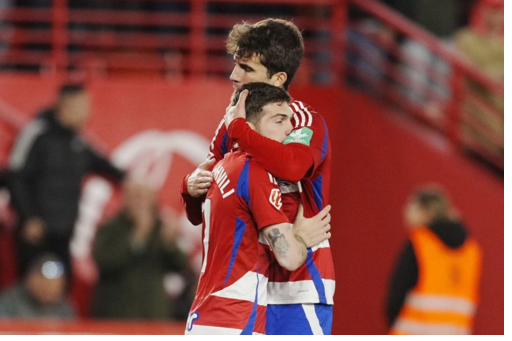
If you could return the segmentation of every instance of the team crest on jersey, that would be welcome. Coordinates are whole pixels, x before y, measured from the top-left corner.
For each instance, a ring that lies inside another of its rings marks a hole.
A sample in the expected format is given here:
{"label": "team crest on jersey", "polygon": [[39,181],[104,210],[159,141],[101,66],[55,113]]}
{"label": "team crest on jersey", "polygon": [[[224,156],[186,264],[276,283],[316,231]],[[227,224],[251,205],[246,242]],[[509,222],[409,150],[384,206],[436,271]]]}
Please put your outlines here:
{"label": "team crest on jersey", "polygon": [[283,143],[285,144],[294,143],[298,143],[310,146],[311,140],[313,135],[313,131],[310,129],[306,127],[302,127],[302,128],[292,131],[284,141]]}
{"label": "team crest on jersey", "polygon": [[281,193],[280,189],[272,189],[270,194],[269,201],[274,207],[279,210],[282,206]]}

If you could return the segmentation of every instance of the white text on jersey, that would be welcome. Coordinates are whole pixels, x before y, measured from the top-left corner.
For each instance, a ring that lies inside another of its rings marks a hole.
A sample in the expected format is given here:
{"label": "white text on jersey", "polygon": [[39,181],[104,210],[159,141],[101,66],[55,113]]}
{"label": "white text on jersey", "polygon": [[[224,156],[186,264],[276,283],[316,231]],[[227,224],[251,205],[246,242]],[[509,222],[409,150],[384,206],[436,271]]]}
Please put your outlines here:
{"label": "white text on jersey", "polygon": [[227,176],[227,174],[225,170],[222,166],[223,165],[218,165],[212,172],[214,178],[218,185],[219,189],[222,194],[223,199],[234,193],[234,189],[232,188],[226,192],[226,188],[230,181]]}

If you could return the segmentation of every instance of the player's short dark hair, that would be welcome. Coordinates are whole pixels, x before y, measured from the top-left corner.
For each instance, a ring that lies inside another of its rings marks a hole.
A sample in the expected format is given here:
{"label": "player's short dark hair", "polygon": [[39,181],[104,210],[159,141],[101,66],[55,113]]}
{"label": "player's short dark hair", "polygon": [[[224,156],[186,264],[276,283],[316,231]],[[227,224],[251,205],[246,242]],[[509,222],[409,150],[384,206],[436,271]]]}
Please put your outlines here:
{"label": "player's short dark hair", "polygon": [[298,69],[300,65],[304,51],[303,37],[296,25],[286,20],[269,18],[252,24],[246,22],[235,25],[229,34],[226,44],[228,53],[238,58],[250,58],[254,55],[258,56],[262,64],[266,67],[269,78],[277,72],[284,72],[288,75],[283,87],[288,90],[289,85]]}
{"label": "player's short dark hair", "polygon": [[435,187],[426,187],[416,191],[413,196],[414,201],[418,203],[422,208],[426,210],[432,214],[434,220],[441,219],[445,219],[449,218],[450,209],[448,199],[446,195],[442,189]]}
{"label": "player's short dark hair", "polygon": [[234,106],[238,101],[241,92],[246,89],[249,90],[245,105],[246,113],[246,120],[255,124],[259,121],[264,106],[273,103],[283,103],[285,102],[289,104],[291,99],[288,93],[284,89],[262,82],[256,82],[243,85],[239,90],[234,91],[231,102]]}
{"label": "player's short dark hair", "polygon": [[85,91],[85,89],[84,85],[77,83],[66,83],[61,86],[58,93],[59,98],[61,98],[68,95],[73,95],[81,93]]}

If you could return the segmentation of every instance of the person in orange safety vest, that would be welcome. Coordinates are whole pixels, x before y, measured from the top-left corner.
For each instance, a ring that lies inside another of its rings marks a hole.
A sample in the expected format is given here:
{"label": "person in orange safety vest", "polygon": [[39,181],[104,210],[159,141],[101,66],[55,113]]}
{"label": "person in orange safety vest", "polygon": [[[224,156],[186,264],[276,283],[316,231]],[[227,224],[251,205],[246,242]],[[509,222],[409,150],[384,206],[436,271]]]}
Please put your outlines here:
{"label": "person in orange safety vest", "polygon": [[475,314],[477,306],[482,257],[481,249],[475,239],[471,237],[462,223],[453,218],[454,215],[446,197],[441,190],[434,188],[425,188],[413,194],[407,203],[404,213],[406,222],[410,230],[410,237],[402,251],[391,279],[387,303],[387,314],[391,334],[471,334]]}

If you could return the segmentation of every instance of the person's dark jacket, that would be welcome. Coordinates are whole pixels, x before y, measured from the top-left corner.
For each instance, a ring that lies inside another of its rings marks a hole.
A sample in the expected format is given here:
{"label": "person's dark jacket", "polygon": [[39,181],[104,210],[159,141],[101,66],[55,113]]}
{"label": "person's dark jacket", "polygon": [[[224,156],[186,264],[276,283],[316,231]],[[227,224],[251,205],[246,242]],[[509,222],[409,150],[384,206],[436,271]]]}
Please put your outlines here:
{"label": "person's dark jacket", "polygon": [[0,189],[7,187],[7,171],[2,169],[0,169]]}
{"label": "person's dark jacket", "polygon": [[164,289],[163,281],[165,273],[173,271],[178,272],[184,269],[188,266],[187,256],[180,250],[176,243],[165,244],[161,237],[162,222],[157,220],[144,245],[135,246],[132,238],[134,230],[133,222],[126,214],[121,213],[103,226],[99,228],[93,248],[93,256],[99,271],[99,280],[96,286],[92,308],[92,317],[103,319],[137,319],[160,320],[169,319],[171,306]]}
{"label": "person's dark jacket", "polygon": [[[386,315],[388,320],[388,327],[392,326],[399,314],[405,301],[408,292],[416,286],[418,279],[418,263],[411,240],[407,240],[405,245],[400,254],[390,282],[386,311]],[[429,224],[428,228],[436,234],[444,244],[451,248],[456,249],[462,246],[468,237],[468,230],[459,222],[447,220],[438,220]]]}
{"label": "person's dark jacket", "polygon": [[78,214],[78,208],[82,182],[85,176],[91,173],[96,173],[110,178],[119,181],[124,177],[124,173],[111,164],[108,160],[97,152],[74,131],[61,125],[55,117],[54,111],[50,109],[43,112],[37,118],[27,125],[18,137],[10,159],[10,175],[9,186],[12,194],[13,204],[20,217],[22,222],[34,217],[41,218],[46,226],[46,233],[58,236],[71,236]]}

